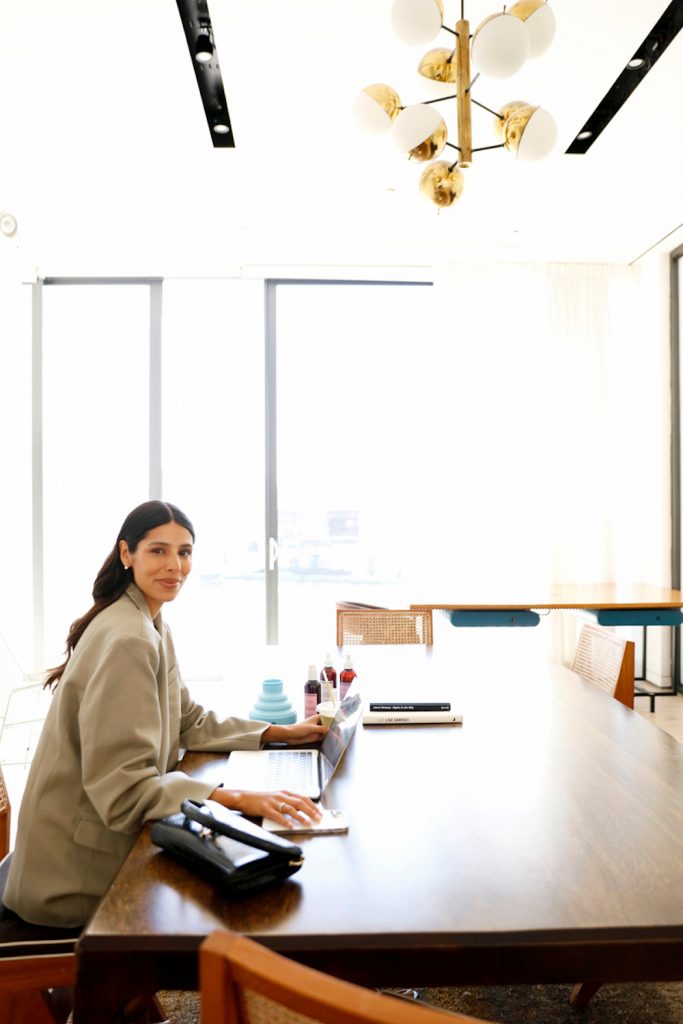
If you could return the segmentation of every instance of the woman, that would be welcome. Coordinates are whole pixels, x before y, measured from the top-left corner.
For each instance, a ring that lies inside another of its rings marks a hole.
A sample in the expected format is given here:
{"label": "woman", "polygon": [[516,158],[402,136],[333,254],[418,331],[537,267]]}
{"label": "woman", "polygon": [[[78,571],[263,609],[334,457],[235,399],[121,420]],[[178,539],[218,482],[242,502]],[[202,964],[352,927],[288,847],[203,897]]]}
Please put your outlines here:
{"label": "woman", "polygon": [[209,750],[252,749],[272,741],[300,744],[318,740],[325,731],[318,716],[286,727],[235,718],[220,719],[193,702],[178,673],[171,635],[161,616],[162,606],[176,598],[191,569],[194,533],[191,523],[176,506],[152,500],[134,509],[124,521],[116,543],[95,579],[92,608],[72,625],[68,635],[65,662],[49,672],[45,684],[56,689],[30,771],[18,821],[17,840],[3,897],[6,906],[31,923],[65,928],[83,925],[112,881],[144,822],[176,812],[184,799],[213,800],[251,816],[266,816],[286,824],[284,812],[298,820],[319,819],[320,811],[309,799],[287,792],[232,792],[176,771],[180,748]]}

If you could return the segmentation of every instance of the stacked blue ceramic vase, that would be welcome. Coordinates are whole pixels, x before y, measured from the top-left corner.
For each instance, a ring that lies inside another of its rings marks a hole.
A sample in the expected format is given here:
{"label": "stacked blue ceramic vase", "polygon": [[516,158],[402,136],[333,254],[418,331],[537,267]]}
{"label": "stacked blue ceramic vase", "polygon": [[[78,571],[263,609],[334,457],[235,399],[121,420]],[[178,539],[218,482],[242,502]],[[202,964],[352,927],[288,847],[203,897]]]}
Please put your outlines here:
{"label": "stacked blue ceramic vase", "polygon": [[265,679],[263,683],[262,691],[250,712],[250,718],[275,724],[282,725],[294,723],[298,717],[291,703],[283,691],[283,682],[278,679]]}

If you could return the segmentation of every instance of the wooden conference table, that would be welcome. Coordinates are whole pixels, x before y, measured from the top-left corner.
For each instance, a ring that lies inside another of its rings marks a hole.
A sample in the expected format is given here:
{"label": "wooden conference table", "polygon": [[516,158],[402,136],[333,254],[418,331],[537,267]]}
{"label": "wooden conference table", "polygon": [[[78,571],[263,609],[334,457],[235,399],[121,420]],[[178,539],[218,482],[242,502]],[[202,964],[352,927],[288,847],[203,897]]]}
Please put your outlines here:
{"label": "wooden conference table", "polygon": [[[110,1021],[127,996],[135,992],[197,987],[197,950],[204,937],[217,926],[244,933],[295,959],[369,986],[416,986],[683,979],[683,748],[676,740],[564,668],[550,665],[448,670],[423,656],[419,675],[403,649],[383,650],[384,670],[358,676],[364,698],[397,694],[397,666],[409,667],[413,682],[404,694],[447,698],[464,714],[463,726],[360,727],[329,789],[325,804],[347,810],[351,826],[348,834],[302,838],[306,860],[299,873],[279,887],[233,904],[154,847],[146,827],[80,940],[74,1024]],[[187,754],[184,764],[188,772],[220,780],[225,755]]]}

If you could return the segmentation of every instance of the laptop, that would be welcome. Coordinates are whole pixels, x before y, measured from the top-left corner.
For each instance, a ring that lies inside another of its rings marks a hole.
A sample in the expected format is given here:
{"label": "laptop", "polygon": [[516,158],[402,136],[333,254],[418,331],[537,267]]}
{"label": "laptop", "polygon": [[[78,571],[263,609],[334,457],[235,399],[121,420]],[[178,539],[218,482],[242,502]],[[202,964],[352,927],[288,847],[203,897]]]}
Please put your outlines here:
{"label": "laptop", "polygon": [[361,718],[362,704],[359,694],[349,692],[340,703],[334,720],[327,732],[319,749],[282,748],[253,751],[236,750],[230,753],[223,779],[226,788],[235,789],[268,791],[284,789],[319,800],[337,768]]}

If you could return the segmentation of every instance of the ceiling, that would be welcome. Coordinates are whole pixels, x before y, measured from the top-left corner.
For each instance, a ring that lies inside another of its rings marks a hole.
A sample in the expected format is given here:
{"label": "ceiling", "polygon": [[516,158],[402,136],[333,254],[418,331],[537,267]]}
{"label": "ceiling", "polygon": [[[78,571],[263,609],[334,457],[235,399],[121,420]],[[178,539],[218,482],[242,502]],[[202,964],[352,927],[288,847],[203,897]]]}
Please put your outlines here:
{"label": "ceiling", "polygon": [[[19,258],[46,273],[228,273],[243,267],[413,267],[446,264],[465,258],[629,263],[683,224],[683,119],[675,108],[683,89],[683,32],[670,46],[585,155],[564,155],[564,151],[668,4],[668,0],[552,0],[558,27],[552,48],[507,82],[479,79],[473,95],[492,109],[513,98],[542,104],[557,120],[559,137],[555,153],[540,164],[518,164],[504,151],[476,153],[460,202],[442,212],[418,195],[419,166],[405,161],[390,140],[364,135],[353,120],[353,101],[363,85],[383,81],[395,86],[405,104],[432,97],[445,88],[420,78],[414,68],[429,45],[449,45],[446,32],[433,44],[415,48],[394,37],[389,20],[391,0],[208,0],[236,145],[233,150],[212,147],[175,0],[58,0],[23,0],[0,5],[0,37],[7,41],[0,64],[0,206],[17,216]],[[465,12],[473,28],[496,8],[487,0],[467,0]],[[474,146],[490,144],[490,115],[475,114]],[[453,25],[459,16],[460,2],[444,0],[446,22]],[[439,105],[455,137],[454,103]]]}

